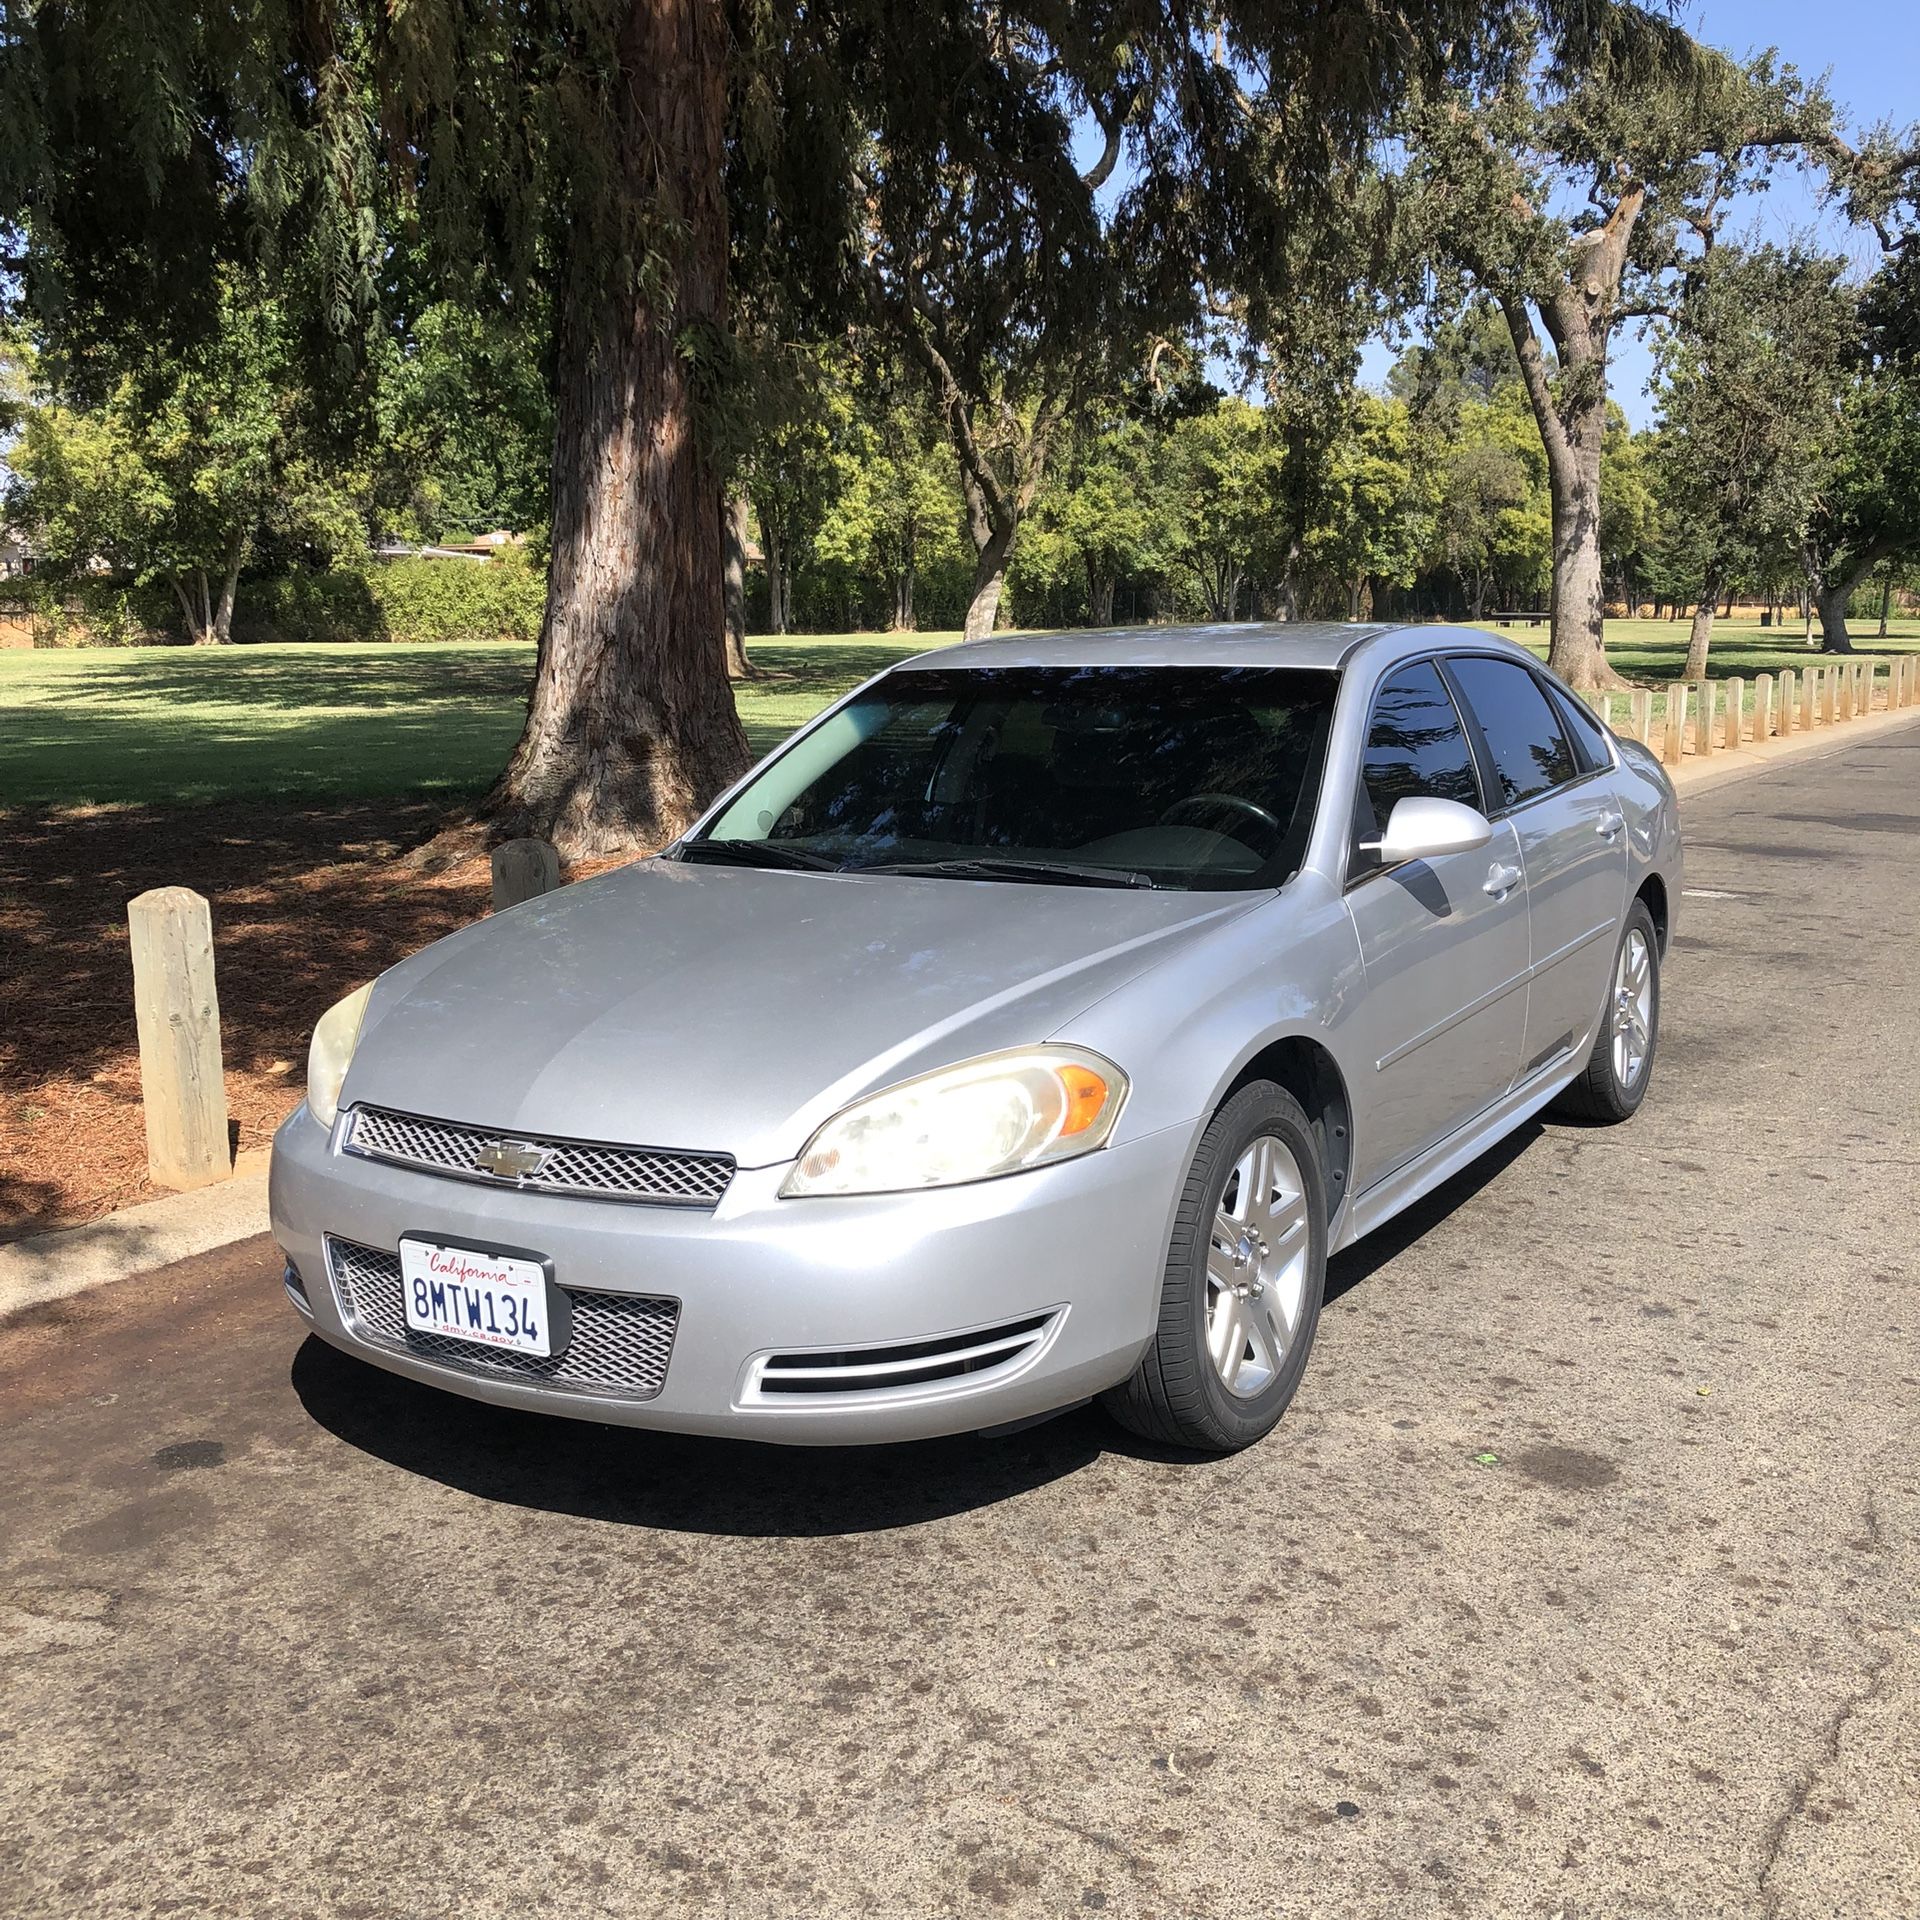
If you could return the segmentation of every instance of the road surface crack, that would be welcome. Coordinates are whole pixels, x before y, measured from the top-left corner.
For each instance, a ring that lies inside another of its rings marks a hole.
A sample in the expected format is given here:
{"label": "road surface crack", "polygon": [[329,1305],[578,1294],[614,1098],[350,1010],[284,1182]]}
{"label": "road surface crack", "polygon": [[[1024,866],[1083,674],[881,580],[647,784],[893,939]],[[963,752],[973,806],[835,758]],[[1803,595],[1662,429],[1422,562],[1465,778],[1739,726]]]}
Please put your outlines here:
{"label": "road surface crack", "polygon": [[[1770,1885],[1791,1833],[1804,1816],[1821,1774],[1838,1762],[1841,1745],[1850,1720],[1879,1701],[1894,1663],[1892,1652],[1868,1641],[1855,1627],[1869,1664],[1863,1682],[1836,1703],[1822,1730],[1814,1753],[1796,1779],[1787,1802],[1769,1826],[1759,1880],[1767,1920],[1775,1920],[1781,1910],[1781,1895]],[[1886,1553],[1877,1502],[1870,1491],[1866,1501],[1866,1538],[1874,1554]]]}

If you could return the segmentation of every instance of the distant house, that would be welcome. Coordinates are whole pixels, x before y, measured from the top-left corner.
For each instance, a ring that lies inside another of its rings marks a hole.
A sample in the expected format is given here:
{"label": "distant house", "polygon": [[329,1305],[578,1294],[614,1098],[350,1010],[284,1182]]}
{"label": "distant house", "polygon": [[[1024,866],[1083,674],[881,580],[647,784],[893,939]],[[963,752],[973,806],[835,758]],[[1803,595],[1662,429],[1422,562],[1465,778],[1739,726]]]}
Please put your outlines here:
{"label": "distant house", "polygon": [[382,541],[374,547],[376,557],[385,559],[408,558],[487,560],[506,549],[524,545],[525,535],[496,529],[470,541],[436,545],[415,545],[393,540]]}
{"label": "distant house", "polygon": [[29,576],[34,572],[39,556],[36,548],[26,533],[18,528],[0,526],[0,579],[11,579]]}

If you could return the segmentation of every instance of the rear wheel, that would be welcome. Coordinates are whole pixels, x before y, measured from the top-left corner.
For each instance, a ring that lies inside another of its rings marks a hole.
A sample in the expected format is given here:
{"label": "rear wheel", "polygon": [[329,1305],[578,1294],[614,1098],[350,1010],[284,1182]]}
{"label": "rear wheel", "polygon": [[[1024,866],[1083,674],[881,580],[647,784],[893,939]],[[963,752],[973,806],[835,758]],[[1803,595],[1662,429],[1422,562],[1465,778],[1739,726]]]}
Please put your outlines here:
{"label": "rear wheel", "polygon": [[1656,929],[1645,903],[1634,901],[1621,934],[1607,1002],[1585,1071],[1558,1099],[1555,1110],[1570,1117],[1605,1123],[1624,1121],[1636,1112],[1649,1086],[1658,1036],[1660,1004],[1660,959]]}
{"label": "rear wheel", "polygon": [[1130,1430],[1165,1444],[1218,1453],[1244,1448],[1273,1430],[1292,1398],[1310,1353],[1323,1293],[1326,1256],[1325,1183],[1315,1136],[1300,1105],[1279,1086],[1259,1081],[1234,1094],[1209,1124],[1192,1163],[1171,1236],[1155,1338],[1131,1377],[1104,1397],[1109,1411]]}

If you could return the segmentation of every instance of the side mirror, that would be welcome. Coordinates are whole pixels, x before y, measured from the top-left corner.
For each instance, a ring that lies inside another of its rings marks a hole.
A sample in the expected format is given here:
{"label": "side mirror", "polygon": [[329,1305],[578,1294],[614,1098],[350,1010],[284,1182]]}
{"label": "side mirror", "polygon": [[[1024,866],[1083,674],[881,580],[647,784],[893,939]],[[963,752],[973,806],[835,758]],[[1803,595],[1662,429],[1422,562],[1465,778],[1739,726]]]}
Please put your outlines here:
{"label": "side mirror", "polygon": [[1362,850],[1376,855],[1387,866],[1476,850],[1490,844],[1494,830],[1485,816],[1473,807],[1438,797],[1406,797],[1395,804],[1383,836],[1379,840],[1362,843]]}

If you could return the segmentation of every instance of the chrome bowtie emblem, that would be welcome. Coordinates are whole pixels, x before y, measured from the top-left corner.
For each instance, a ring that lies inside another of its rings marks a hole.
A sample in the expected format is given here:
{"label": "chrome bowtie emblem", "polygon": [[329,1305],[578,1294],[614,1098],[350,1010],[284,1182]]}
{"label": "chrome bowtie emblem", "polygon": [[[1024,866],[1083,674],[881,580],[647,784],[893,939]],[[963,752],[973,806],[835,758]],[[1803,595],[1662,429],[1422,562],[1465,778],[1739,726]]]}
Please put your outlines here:
{"label": "chrome bowtie emblem", "polygon": [[504,1139],[485,1142],[473,1151],[472,1164],[476,1169],[501,1179],[525,1178],[539,1172],[549,1158],[549,1151],[526,1141]]}

